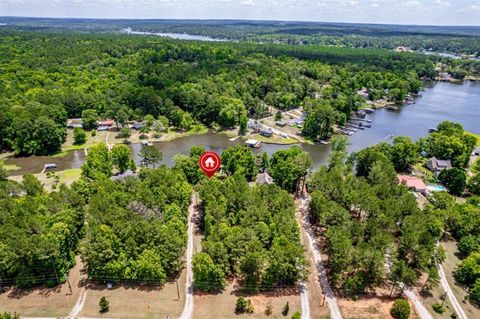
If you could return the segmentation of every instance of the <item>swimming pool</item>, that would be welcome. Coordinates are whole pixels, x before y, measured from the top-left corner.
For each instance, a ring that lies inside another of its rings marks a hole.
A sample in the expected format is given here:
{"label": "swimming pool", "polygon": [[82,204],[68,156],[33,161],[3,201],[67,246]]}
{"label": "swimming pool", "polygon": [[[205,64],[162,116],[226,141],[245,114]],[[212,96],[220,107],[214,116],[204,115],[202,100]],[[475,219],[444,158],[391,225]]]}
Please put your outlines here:
{"label": "swimming pool", "polygon": [[444,186],[437,184],[428,184],[427,186],[427,190],[428,190],[432,192],[447,191],[447,190]]}

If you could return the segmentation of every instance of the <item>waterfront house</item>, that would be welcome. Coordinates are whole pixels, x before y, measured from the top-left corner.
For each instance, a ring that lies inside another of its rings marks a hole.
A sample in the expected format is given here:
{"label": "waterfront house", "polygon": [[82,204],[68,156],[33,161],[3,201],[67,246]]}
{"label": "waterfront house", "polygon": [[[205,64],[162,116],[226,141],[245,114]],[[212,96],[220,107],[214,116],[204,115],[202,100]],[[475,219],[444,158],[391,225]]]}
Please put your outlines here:
{"label": "waterfront house", "polygon": [[399,174],[398,173],[397,178],[399,180],[399,184],[402,184],[415,191],[416,192],[424,193],[427,191],[427,187],[425,183],[419,178],[414,176],[404,175]]}
{"label": "waterfront house", "polygon": [[452,168],[452,165],[450,160],[440,160],[434,157],[433,157],[428,160],[426,165],[428,169],[434,173],[435,177],[438,177],[441,171]]}
{"label": "waterfront house", "polygon": [[130,125],[131,130],[132,129],[139,131],[143,128],[144,124],[143,122],[136,122]]}
{"label": "waterfront house", "polygon": [[115,124],[115,121],[110,119],[106,119],[108,120],[97,121],[97,126],[98,124],[97,130],[100,131],[105,131],[109,130],[113,128]]}

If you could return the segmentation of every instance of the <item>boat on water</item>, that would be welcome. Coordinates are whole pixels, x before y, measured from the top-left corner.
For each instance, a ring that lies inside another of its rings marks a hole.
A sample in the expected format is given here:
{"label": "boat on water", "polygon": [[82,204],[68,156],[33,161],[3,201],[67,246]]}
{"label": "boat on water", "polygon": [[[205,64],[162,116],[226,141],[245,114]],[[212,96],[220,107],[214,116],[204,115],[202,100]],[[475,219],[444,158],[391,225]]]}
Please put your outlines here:
{"label": "boat on water", "polygon": [[352,121],[356,121],[363,122],[372,123],[372,120],[368,119],[364,119],[355,117],[352,117],[348,120]]}
{"label": "boat on water", "polygon": [[254,139],[249,139],[245,142],[246,146],[254,148],[260,148],[262,145],[263,144],[259,141]]}
{"label": "boat on water", "polygon": [[431,127],[430,129],[429,127],[429,131],[430,133],[437,132],[438,132],[438,129],[436,128]]}
{"label": "boat on water", "polygon": [[317,141],[321,144],[325,145],[329,145],[330,143],[330,142],[323,140],[322,140]]}
{"label": "boat on water", "polygon": [[375,111],[375,109],[369,108],[365,108],[362,110],[369,114],[372,113],[376,112]]}
{"label": "boat on water", "polygon": [[233,137],[235,138],[230,138],[229,141],[232,142],[237,141],[235,140],[239,137]]}

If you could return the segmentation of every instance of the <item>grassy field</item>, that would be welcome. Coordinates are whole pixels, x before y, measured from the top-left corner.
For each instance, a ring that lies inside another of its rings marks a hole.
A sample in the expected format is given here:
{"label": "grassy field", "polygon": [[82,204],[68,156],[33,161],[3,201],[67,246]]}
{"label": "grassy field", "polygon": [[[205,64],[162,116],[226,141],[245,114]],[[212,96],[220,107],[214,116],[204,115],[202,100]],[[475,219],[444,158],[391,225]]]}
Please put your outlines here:
{"label": "grassy field", "polygon": [[[44,173],[32,174],[39,179],[39,180],[44,186],[48,191],[55,189],[58,184],[63,183],[68,186],[72,184],[75,181],[80,178],[81,174],[81,169],[69,169],[67,170],[55,172],[55,174],[50,174]],[[22,175],[17,175],[13,176],[10,176],[9,179],[19,182],[23,181],[22,180]]]}
{"label": "grassy field", "polygon": [[[107,143],[111,145],[120,144],[124,144],[124,138],[118,137],[118,132],[96,131],[95,137],[91,135],[91,132],[87,132],[87,140],[84,144],[78,145],[74,144],[73,134],[73,130],[69,129],[67,131],[67,137],[65,142],[62,146],[62,151],[51,156],[54,157],[64,157],[67,153],[71,151],[84,149],[96,144],[103,143]],[[208,132],[208,128],[202,125],[196,125],[187,131],[182,131],[170,130],[167,132],[163,133],[158,137],[153,137],[152,133],[147,134],[147,140],[151,142],[170,141],[179,138],[195,135],[200,135]],[[135,130],[132,130],[132,134],[128,140],[132,143],[139,143],[143,140],[140,139],[141,133]]]}
{"label": "grassy field", "polygon": [[[390,297],[387,289],[380,291],[379,289],[375,294],[362,296],[355,300],[343,298],[338,298],[338,303],[344,319],[377,319],[392,318],[389,313],[392,306],[396,298]],[[414,306],[410,303],[411,313],[408,319],[419,319],[418,315],[415,313]]]}
{"label": "grassy field", "polygon": [[[237,297],[241,295],[235,288],[237,283],[231,282],[222,293],[216,294],[196,294],[194,303],[195,305],[193,319],[202,319],[247,318],[269,318],[264,313],[268,303],[271,304],[273,313],[270,318],[285,318],[281,313],[282,310],[286,303],[289,302],[290,310],[289,314],[286,318],[290,318],[295,311],[300,311],[300,298],[297,290],[271,292],[263,294],[258,294],[251,296],[244,296],[252,301],[254,308],[254,313],[250,314],[236,315],[234,311]],[[320,319],[322,317],[315,317]]]}
{"label": "grassy field", "polygon": [[0,163],[7,172],[11,171],[15,171],[20,169],[20,166],[13,164],[4,164],[4,161],[2,160],[0,160]]}
{"label": "grassy field", "polygon": [[[148,286],[121,284],[113,284],[112,288],[108,289],[106,284],[89,284],[87,288],[87,295],[83,310],[80,313],[80,317],[101,318],[162,318],[178,318],[182,312],[184,306],[185,296],[185,274],[182,274],[178,281],[178,294],[176,283],[168,283],[163,287]],[[99,301],[102,296],[106,297],[110,305],[110,311],[104,314],[99,314]]]}
{"label": "grassy field", "polygon": [[54,288],[47,288],[43,286],[27,289],[10,289],[3,293],[0,293],[0,313],[5,312],[16,312],[24,316],[62,317],[67,316],[75,304],[80,294],[82,283],[85,277],[81,272],[83,265],[79,257],[77,257],[77,264],[70,272],[69,278],[72,289],[72,293],[66,283]]}

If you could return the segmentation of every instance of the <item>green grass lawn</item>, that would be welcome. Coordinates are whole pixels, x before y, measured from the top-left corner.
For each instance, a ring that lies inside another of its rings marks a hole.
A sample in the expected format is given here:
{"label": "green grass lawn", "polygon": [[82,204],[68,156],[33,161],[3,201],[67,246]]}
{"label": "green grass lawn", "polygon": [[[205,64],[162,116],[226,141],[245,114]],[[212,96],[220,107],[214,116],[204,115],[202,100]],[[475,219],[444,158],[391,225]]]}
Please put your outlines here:
{"label": "green grass lawn", "polygon": [[266,137],[259,134],[253,134],[248,136],[249,139],[255,139],[260,141],[264,143],[279,144],[285,145],[296,144],[301,143],[297,140],[292,138],[284,138],[274,135],[271,137]]}
{"label": "green grass lawn", "polygon": [[480,134],[469,132],[464,132],[467,134],[476,138],[477,142],[476,145],[479,146],[480,146]]}
{"label": "green grass lawn", "polygon": [[8,172],[9,171],[15,171],[20,169],[21,167],[15,164],[5,164],[3,160],[0,160],[0,162],[5,170]]}

